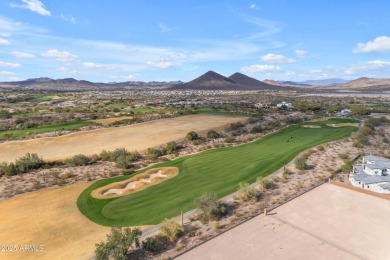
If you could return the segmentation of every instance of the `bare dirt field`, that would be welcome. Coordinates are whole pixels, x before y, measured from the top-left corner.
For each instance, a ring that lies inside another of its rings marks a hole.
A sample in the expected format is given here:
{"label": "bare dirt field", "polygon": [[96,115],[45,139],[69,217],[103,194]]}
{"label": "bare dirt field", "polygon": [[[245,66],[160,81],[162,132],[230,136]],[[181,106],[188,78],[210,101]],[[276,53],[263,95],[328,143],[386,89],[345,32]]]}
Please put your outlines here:
{"label": "bare dirt field", "polygon": [[0,259],[89,259],[93,254],[95,248],[95,244],[105,239],[107,233],[109,228],[98,225],[85,218],[79,211],[76,204],[77,198],[82,191],[92,183],[80,183],[65,187],[35,192],[15,197],[4,201],[0,201],[0,245],[30,245],[43,246],[43,252],[0,252]]}
{"label": "bare dirt field", "polygon": [[178,259],[306,259],[390,259],[390,249],[388,245],[388,238],[390,234],[390,203],[386,200],[370,196],[330,184],[325,184],[270,212],[268,216],[261,215],[219,236],[179,257]]}
{"label": "bare dirt field", "polygon": [[0,144],[0,162],[3,161],[11,162],[29,152],[36,153],[45,160],[61,160],[81,153],[87,155],[91,155],[95,153],[99,153],[103,150],[113,150],[117,148],[125,148],[131,151],[136,150],[140,151],[166,143],[170,141],[180,139],[185,137],[186,133],[192,130],[202,133],[212,128],[216,129],[227,126],[230,123],[247,120],[243,117],[222,116],[214,115],[192,115],[158,120],[127,126],[108,128],[80,132],[58,137],[52,137],[21,141],[14,141]]}
{"label": "bare dirt field", "polygon": [[128,119],[133,119],[133,117],[129,116],[124,116],[122,117],[105,118],[103,119],[89,120],[92,122],[99,123],[105,125],[107,125],[117,121]]}

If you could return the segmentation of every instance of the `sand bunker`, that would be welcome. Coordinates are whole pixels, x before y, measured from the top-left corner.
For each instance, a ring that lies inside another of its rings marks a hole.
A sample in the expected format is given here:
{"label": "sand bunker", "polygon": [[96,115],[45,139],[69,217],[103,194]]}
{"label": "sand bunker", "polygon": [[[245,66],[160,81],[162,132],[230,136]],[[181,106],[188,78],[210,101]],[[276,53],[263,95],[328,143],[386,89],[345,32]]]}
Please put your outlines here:
{"label": "sand bunker", "polygon": [[302,125],[302,127],[311,128],[321,128],[321,126],[317,125]]}
{"label": "sand bunker", "polygon": [[338,127],[353,126],[358,127],[358,123],[341,123],[337,124],[327,124],[327,126],[334,127]]}
{"label": "sand bunker", "polygon": [[148,170],[141,174],[135,176],[127,180],[119,182],[112,183],[100,188],[96,189],[92,191],[91,196],[98,199],[119,197],[131,194],[137,192],[153,185],[155,185],[174,177],[179,173],[179,169],[176,167],[164,167],[160,168],[156,168]]}

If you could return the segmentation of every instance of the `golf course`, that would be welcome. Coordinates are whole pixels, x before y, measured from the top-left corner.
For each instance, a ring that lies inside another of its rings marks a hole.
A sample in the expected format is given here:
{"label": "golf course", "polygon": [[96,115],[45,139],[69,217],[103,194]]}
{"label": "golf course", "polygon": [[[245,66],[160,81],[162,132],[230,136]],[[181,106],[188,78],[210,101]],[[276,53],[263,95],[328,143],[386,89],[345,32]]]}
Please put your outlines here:
{"label": "golf course", "polygon": [[[137,172],[130,176],[121,176],[97,181],[83,191],[77,201],[77,205],[82,214],[97,224],[108,226],[137,226],[157,224],[165,218],[176,216],[191,209],[195,208],[194,200],[207,191],[216,192],[221,197],[236,191],[240,181],[253,183],[258,176],[267,176],[289,162],[301,152],[317,145],[347,137],[353,132],[357,130],[357,126],[347,125],[358,121],[347,119],[327,119],[329,120],[305,123],[301,125],[293,125],[275,132],[253,142],[233,147],[227,147],[209,150],[196,154],[182,157],[171,161],[159,163],[150,167]],[[114,198],[95,198],[90,194],[95,190],[113,183],[124,181],[148,170],[163,167],[177,167],[179,171],[178,175],[164,181],[128,195]],[[318,127],[306,127],[302,125],[314,125]]]}

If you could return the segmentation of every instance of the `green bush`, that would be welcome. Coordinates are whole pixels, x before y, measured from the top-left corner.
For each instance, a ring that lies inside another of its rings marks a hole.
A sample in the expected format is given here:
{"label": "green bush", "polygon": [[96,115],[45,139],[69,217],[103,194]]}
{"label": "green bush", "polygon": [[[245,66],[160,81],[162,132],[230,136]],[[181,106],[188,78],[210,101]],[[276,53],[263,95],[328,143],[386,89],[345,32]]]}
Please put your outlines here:
{"label": "green bush", "polygon": [[177,151],[178,150],[178,146],[176,142],[175,141],[171,141],[170,143],[169,141],[164,149],[165,153],[167,154],[171,154]]}
{"label": "green bush", "polygon": [[215,139],[220,137],[220,135],[217,131],[213,130],[209,130],[207,134],[207,138],[211,139]]}
{"label": "green bush", "polygon": [[157,253],[160,249],[160,247],[158,241],[153,237],[147,237],[142,243],[142,248],[147,252],[153,253],[153,254]]}
{"label": "green bush", "polygon": [[149,159],[154,160],[158,158],[158,157],[162,155],[162,153],[160,149],[154,148],[148,148],[147,151],[147,155]]}
{"label": "green bush", "polygon": [[140,245],[139,241],[139,237],[142,235],[142,231],[138,228],[126,228],[116,227],[111,229],[111,233],[107,235],[107,242],[102,242],[95,244],[96,246],[95,252],[95,256],[97,260],[109,260],[113,259],[118,260],[126,260],[128,251],[130,247],[133,248],[138,248]]}
{"label": "green bush", "polygon": [[195,132],[195,131],[191,131],[187,133],[186,138],[187,139],[190,141],[192,141],[198,139],[199,137],[198,133]]}
{"label": "green bush", "polygon": [[294,163],[295,163],[295,167],[299,170],[306,170],[308,166],[307,163],[307,159],[304,157],[300,157],[296,159]]}
{"label": "green bush", "polygon": [[202,196],[195,200],[195,204],[196,204],[198,211],[198,217],[203,223],[207,223],[211,220],[216,220],[223,216],[227,214],[227,209],[225,204],[218,200],[217,194],[213,192],[207,192],[202,195]]}
{"label": "green bush", "polygon": [[180,234],[184,232],[184,228],[178,223],[172,219],[165,219],[161,224],[159,228],[160,232],[160,235],[166,238],[169,242],[173,243],[178,237]]}
{"label": "green bush", "polygon": [[237,197],[242,201],[255,200],[253,201],[257,200],[258,194],[256,189],[248,183],[242,182],[240,182],[239,185]]}
{"label": "green bush", "polygon": [[84,166],[89,164],[90,162],[90,158],[85,155],[81,154],[78,154],[69,159],[65,160],[66,165],[71,166]]}

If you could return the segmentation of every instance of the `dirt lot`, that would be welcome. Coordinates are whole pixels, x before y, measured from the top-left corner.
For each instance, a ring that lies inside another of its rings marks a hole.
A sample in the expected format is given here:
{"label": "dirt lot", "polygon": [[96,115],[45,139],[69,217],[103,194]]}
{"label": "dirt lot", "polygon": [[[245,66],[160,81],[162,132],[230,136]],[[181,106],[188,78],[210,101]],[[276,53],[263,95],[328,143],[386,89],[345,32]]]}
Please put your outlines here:
{"label": "dirt lot", "polygon": [[81,183],[70,186],[31,193],[0,202],[0,245],[38,245],[43,245],[44,252],[0,252],[0,259],[87,259],[93,254],[95,247],[95,243],[99,242],[105,238],[109,228],[98,225],[90,221],[81,214],[77,208],[76,203],[77,198],[82,191],[92,183]]}
{"label": "dirt lot", "polygon": [[374,197],[329,184],[325,184],[274,210],[266,217],[262,215],[251,220],[229,231],[183,255],[177,259],[377,259],[390,259],[390,250],[388,246],[388,238],[390,234],[390,204],[386,200]]}
{"label": "dirt lot", "polygon": [[100,129],[75,133],[64,136],[44,138],[22,141],[16,141],[0,144],[0,161],[6,161],[11,162],[29,152],[38,154],[45,160],[55,160],[67,158],[80,153],[87,155],[91,155],[95,153],[99,153],[103,150],[113,150],[117,148],[124,147],[131,151],[135,150],[139,151],[185,137],[186,133],[192,130],[202,133],[211,128],[217,129],[233,122],[246,120],[246,118],[239,117],[208,115],[192,115],[174,118],[158,120],[132,125],[121,127]]}

